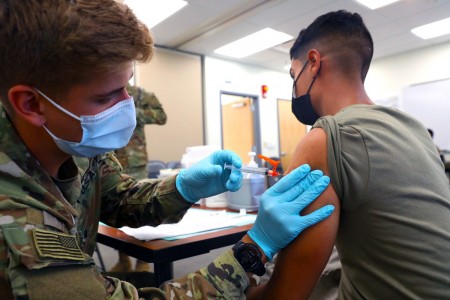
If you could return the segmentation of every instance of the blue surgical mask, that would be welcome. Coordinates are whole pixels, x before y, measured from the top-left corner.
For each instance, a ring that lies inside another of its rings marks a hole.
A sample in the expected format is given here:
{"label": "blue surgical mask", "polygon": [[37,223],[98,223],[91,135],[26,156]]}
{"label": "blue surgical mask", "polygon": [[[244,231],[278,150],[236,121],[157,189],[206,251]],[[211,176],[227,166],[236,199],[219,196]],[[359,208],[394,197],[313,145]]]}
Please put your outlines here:
{"label": "blue surgical mask", "polygon": [[77,156],[86,157],[90,157],[118,149],[127,145],[130,139],[136,125],[136,116],[134,102],[132,97],[121,101],[109,108],[93,116],[77,116],[62,107],[48,97],[40,91],[36,89],[36,91],[57,108],[68,115],[80,122],[82,128],[83,134],[82,138],[80,142],[73,142],[64,140],[54,135],[44,124],[44,128],[53,139],[58,147],[66,153]]}
{"label": "blue surgical mask", "polygon": [[300,122],[307,125],[313,125],[320,117],[315,111],[312,105],[311,98],[309,93],[315,80],[317,75],[313,79],[310,85],[306,94],[297,97],[295,93],[297,80],[298,80],[300,76],[303,72],[308,62],[307,60],[294,82],[293,87],[292,104],[291,108],[293,113]]}

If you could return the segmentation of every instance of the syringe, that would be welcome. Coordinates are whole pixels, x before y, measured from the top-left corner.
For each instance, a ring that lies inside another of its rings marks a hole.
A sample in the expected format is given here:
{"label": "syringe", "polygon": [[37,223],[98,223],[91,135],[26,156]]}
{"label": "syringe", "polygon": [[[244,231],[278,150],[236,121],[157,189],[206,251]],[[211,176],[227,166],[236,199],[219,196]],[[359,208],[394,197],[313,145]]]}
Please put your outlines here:
{"label": "syringe", "polygon": [[243,172],[248,173],[259,174],[267,176],[271,176],[275,177],[276,176],[280,176],[281,174],[277,172],[274,172],[274,171],[267,168],[257,168],[253,167],[243,166],[241,168],[237,168],[233,165],[228,163],[225,163],[224,166],[225,169],[234,170],[239,170]]}

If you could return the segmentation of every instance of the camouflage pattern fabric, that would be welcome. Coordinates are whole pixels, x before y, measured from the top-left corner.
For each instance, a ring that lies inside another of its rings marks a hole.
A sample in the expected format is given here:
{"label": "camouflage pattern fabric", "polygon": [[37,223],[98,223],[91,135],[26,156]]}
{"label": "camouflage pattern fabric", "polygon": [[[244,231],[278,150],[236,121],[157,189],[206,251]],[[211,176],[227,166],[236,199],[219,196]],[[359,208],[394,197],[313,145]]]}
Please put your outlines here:
{"label": "camouflage pattern fabric", "polygon": [[127,88],[129,93],[134,99],[136,110],[137,124],[129,143],[123,148],[115,150],[116,155],[123,168],[124,172],[138,179],[147,178],[147,172],[146,167],[148,159],[146,147],[146,142],[144,128],[145,124],[155,124],[162,125],[166,123],[167,117],[163,109],[161,104],[155,95],[135,86],[128,85]]}
{"label": "camouflage pattern fabric", "polygon": [[245,299],[245,295],[243,292],[250,284],[249,280],[241,266],[235,259],[231,250],[229,250],[217,258],[206,267],[194,273],[189,274],[181,279],[171,280],[163,284],[160,289],[154,288],[141,289],[139,294],[147,299],[224,299],[228,300]]}
{"label": "camouflage pattern fabric", "polygon": [[[133,97],[136,111],[136,127],[132,135],[128,144],[123,148],[115,150],[117,158],[121,164],[124,172],[134,178],[139,179],[148,178],[147,164],[148,160],[145,133],[144,129],[146,124],[155,124],[162,125],[166,123],[167,117],[160,102],[154,94],[150,93],[139,87],[128,85],[127,88],[129,94]],[[122,272],[128,272],[127,267],[131,268],[131,262],[128,256],[119,253],[119,262],[114,266],[112,270]],[[136,263],[136,270],[140,266],[147,265],[139,259]]]}
{"label": "camouflage pattern fabric", "polygon": [[[71,159],[62,164],[60,172],[65,178],[57,179],[50,177],[27,149],[0,105],[0,299],[139,299],[137,291],[131,284],[112,278],[102,276],[95,265],[92,256],[95,246],[99,220],[113,227],[129,226],[134,227],[179,221],[191,205],[180,196],[175,186],[175,176],[163,180],[147,179],[138,181],[123,173],[120,164],[113,153],[82,160],[78,164]],[[158,292],[162,298],[176,295],[180,299],[200,299],[207,294],[209,298],[236,299],[235,295],[242,295],[248,284],[245,273],[229,252],[220,260],[194,274],[162,286],[166,292]]]}

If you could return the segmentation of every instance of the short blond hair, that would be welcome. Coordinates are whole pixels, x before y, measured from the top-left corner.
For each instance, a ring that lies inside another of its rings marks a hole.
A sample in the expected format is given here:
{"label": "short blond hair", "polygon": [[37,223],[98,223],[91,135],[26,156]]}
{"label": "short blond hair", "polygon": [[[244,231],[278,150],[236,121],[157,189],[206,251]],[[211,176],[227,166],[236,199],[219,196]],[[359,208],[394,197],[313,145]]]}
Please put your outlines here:
{"label": "short blond hair", "polygon": [[145,62],[151,58],[153,51],[153,39],[147,27],[140,21],[126,5],[113,0],[1,0],[0,8],[0,97],[6,99],[8,88],[18,84],[24,84],[37,87],[53,94],[60,94],[75,84],[80,83],[89,78],[93,72],[113,71],[123,63],[134,61]]}

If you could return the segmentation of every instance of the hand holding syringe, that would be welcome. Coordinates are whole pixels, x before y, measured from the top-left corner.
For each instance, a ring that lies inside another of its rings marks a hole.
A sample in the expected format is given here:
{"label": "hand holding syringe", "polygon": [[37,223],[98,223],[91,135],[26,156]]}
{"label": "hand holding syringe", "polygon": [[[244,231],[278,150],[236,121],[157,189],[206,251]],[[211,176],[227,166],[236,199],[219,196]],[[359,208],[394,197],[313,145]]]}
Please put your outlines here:
{"label": "hand holding syringe", "polygon": [[243,166],[241,168],[237,168],[231,164],[225,162],[224,169],[235,170],[239,170],[246,173],[260,174],[262,175],[275,177],[276,176],[281,176],[282,174],[277,172],[276,170],[271,170],[267,168],[257,168],[253,167]]}

